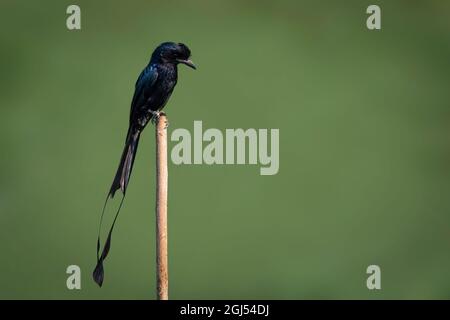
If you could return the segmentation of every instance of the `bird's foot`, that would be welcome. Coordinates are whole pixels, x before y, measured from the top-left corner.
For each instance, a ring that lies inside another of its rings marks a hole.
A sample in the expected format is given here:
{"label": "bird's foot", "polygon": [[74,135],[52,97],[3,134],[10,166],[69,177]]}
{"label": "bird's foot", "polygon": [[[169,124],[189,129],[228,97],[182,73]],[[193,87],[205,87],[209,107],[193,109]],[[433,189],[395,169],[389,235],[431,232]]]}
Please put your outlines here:
{"label": "bird's foot", "polygon": [[[158,122],[161,116],[166,116],[166,114],[162,111],[152,111],[152,115],[151,122],[156,125]],[[169,123],[166,117],[165,125],[164,129],[167,129],[169,125]]]}
{"label": "bird's foot", "polygon": [[150,121],[152,121],[150,122],[156,125],[161,115],[161,112],[159,111],[151,111],[151,114],[152,116]]}

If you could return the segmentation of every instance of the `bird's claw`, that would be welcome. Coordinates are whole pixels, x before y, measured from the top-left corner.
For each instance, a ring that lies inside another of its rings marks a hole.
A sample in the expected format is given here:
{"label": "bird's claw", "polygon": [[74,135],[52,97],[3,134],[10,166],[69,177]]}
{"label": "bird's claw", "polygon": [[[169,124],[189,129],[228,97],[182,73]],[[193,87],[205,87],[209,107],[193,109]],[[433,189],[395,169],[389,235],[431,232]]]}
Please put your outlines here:
{"label": "bird's claw", "polygon": [[[164,112],[160,111],[152,111],[152,113],[151,122],[156,125],[158,122],[161,116],[165,116],[166,114]],[[169,125],[169,124],[166,118],[165,125],[164,129],[167,129]]]}
{"label": "bird's claw", "polygon": [[152,121],[150,122],[156,125],[161,115],[161,112],[159,111],[152,111],[151,114],[152,116],[150,121]]}

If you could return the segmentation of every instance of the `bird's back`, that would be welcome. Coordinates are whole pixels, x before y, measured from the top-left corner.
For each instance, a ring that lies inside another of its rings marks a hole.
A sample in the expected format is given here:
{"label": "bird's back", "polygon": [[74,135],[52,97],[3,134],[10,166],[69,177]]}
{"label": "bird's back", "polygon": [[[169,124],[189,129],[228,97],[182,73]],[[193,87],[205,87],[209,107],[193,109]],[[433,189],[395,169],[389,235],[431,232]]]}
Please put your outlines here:
{"label": "bird's back", "polygon": [[141,73],[136,83],[134,96],[132,102],[130,116],[130,122],[135,124],[139,123],[140,127],[144,127],[151,118],[151,112],[162,110],[170,97],[177,82],[177,66],[158,64],[152,64],[150,63]]}

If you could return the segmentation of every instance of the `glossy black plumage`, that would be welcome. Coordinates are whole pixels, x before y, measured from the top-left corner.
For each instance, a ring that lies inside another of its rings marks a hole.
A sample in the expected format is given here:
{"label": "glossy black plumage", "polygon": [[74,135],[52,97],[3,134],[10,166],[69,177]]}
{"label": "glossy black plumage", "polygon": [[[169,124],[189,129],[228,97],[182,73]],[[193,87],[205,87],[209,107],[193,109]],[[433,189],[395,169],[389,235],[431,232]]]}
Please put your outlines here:
{"label": "glossy black plumage", "polygon": [[[150,120],[157,120],[159,113],[164,107],[168,101],[177,83],[178,75],[177,67],[179,63],[185,64],[194,69],[196,68],[189,58],[191,53],[188,47],[182,43],[165,42],[158,46],[153,53],[149,63],[140,74],[135,85],[135,91],[132,99],[129,122],[129,126],[124,148],[117,171],[105,202],[100,223],[100,231],[107,200],[114,197],[116,191],[120,189],[124,198],[130,178],[138,145],[141,132],[146,126]],[[98,237],[97,246],[97,263],[93,275],[95,282],[101,287],[104,277],[103,262],[108,254],[111,243],[111,235],[118,215],[123,202],[123,197],[110,230],[101,255],[99,257],[100,249],[100,237]]]}

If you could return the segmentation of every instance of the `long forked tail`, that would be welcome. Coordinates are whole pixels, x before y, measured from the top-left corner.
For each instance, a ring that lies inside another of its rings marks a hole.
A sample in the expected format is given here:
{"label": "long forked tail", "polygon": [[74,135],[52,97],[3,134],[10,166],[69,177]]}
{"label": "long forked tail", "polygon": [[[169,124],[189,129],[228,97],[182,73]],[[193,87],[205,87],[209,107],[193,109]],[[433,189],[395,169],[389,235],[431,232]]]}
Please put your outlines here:
{"label": "long forked tail", "polygon": [[[94,270],[93,275],[94,281],[101,287],[103,282],[104,276],[103,262],[106,258],[109,252],[111,243],[111,235],[116,221],[123,203],[127,188],[130,178],[137,150],[140,134],[140,130],[130,127],[126,138],[125,145],[117,171],[109,192],[106,198],[102,211],[98,233],[97,248],[97,264]],[[100,253],[100,234],[105,210],[107,202],[109,199],[114,197],[115,192],[120,189],[122,193],[122,198],[114,219],[109,231],[108,236],[103,248],[101,256]]]}
{"label": "long forked tail", "polygon": [[128,132],[127,137],[122,155],[119,166],[112,184],[108,196],[113,198],[115,193],[119,188],[122,192],[125,196],[126,189],[129,182],[137,149],[140,135],[140,131],[130,128]]}

